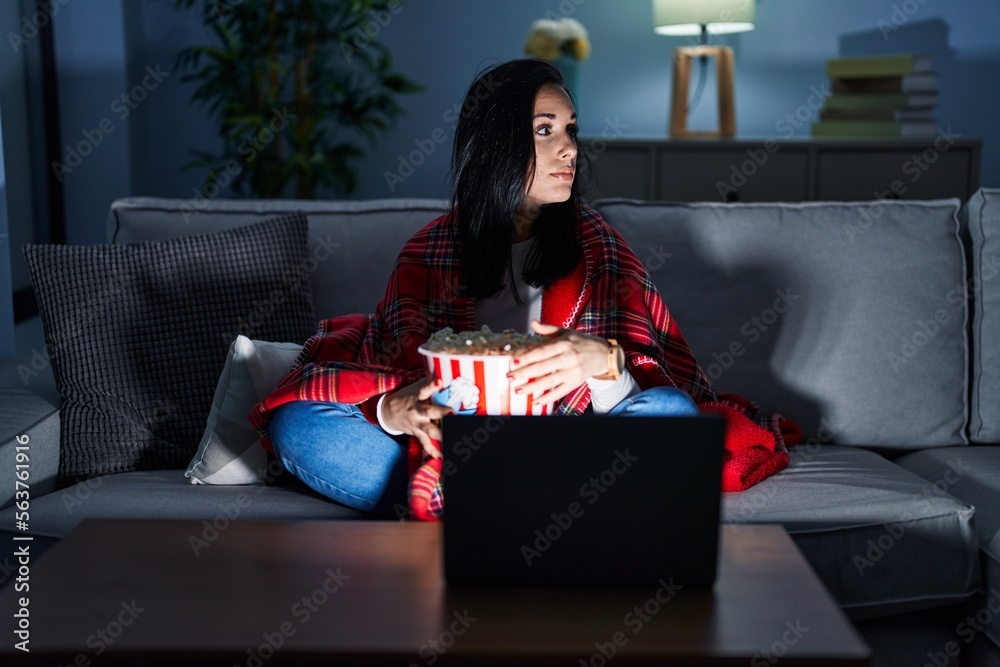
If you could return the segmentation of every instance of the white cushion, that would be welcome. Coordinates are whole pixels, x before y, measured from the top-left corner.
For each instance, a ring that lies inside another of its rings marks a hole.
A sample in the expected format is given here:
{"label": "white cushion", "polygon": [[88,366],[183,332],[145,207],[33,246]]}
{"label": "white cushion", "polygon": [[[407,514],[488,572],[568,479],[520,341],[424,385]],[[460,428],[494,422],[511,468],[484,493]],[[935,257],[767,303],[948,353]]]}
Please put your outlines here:
{"label": "white cushion", "polygon": [[272,392],[289,371],[302,347],[292,343],[279,343],[254,340],[240,334],[231,345],[224,369],[217,387],[205,431],[197,452],[185,472],[192,484],[208,484],[221,485],[262,483],[265,479],[267,466],[266,453],[247,417],[253,406]]}

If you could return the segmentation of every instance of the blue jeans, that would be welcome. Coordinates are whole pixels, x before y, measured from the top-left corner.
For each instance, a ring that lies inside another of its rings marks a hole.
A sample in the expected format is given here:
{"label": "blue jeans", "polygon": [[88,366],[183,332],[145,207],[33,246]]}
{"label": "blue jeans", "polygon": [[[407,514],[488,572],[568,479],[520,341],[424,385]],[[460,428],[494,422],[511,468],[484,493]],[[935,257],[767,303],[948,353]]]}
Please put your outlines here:
{"label": "blue jeans", "polygon": [[[382,514],[397,514],[396,509],[407,506],[407,436],[392,437],[368,421],[357,405],[301,401],[287,404],[277,410],[271,422],[270,431],[275,454],[287,470],[311,488],[323,495],[350,507]],[[682,390],[657,386],[622,401],[609,412],[607,416],[676,416],[697,414],[697,409],[691,398]]]}

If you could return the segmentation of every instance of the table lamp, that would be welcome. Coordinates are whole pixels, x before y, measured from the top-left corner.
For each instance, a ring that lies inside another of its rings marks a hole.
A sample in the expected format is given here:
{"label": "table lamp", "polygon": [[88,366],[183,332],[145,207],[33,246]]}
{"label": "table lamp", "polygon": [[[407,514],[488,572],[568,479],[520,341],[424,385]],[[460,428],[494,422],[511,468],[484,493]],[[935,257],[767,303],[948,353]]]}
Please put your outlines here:
{"label": "table lamp", "polygon": [[[669,134],[671,138],[711,137],[731,137],[735,135],[733,51],[729,46],[707,46],[708,35],[748,31],[754,28],[755,8],[753,0],[653,0],[653,12],[654,30],[659,34],[675,36],[699,36],[699,45],[676,47],[673,60],[673,82],[670,111]],[[718,94],[718,109],[719,129],[715,131],[690,131],[687,127],[687,104],[690,79],[691,62],[696,56],[703,60],[709,56],[716,57],[716,79]]]}

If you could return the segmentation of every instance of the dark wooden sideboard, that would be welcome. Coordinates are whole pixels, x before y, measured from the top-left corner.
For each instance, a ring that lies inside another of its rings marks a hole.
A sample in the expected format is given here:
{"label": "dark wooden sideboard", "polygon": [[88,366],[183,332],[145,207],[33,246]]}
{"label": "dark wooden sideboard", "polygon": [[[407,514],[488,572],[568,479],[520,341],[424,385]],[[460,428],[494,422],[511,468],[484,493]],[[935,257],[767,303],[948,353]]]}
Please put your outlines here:
{"label": "dark wooden sideboard", "polygon": [[964,201],[978,189],[982,140],[941,134],[934,137],[906,139],[850,140],[772,139],[639,140],[584,138],[582,142],[593,169],[592,185],[587,192],[588,198],[619,197],[649,200],[690,201],[842,201],[884,199],[931,199],[957,197]]}

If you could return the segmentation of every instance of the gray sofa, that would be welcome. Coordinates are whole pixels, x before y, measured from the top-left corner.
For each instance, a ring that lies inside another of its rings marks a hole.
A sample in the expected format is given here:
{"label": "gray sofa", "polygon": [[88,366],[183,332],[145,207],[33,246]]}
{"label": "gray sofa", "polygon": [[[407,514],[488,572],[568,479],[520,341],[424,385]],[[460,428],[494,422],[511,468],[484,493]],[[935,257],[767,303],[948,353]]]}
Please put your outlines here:
{"label": "gray sofa", "polygon": [[[715,387],[752,398],[766,411],[778,411],[802,425],[805,442],[792,449],[790,467],[748,491],[723,497],[724,530],[737,531],[747,523],[782,523],[832,594],[875,649],[875,664],[1000,664],[1000,302],[1000,190],[982,189],[969,201],[766,204],[680,204],[603,199],[595,205],[642,259]],[[5,362],[0,383],[4,411],[0,434],[0,530],[14,531],[13,468],[18,436],[31,440],[31,531],[39,542],[55,542],[86,517],[192,518],[201,521],[207,535],[228,521],[253,518],[362,518],[363,514],[324,500],[289,478],[259,485],[192,485],[181,468],[107,474],[56,490],[60,444],[59,397],[41,340],[33,353]],[[325,257],[309,266],[309,284],[317,317],[370,311],[381,295],[397,251],[411,234],[445,209],[438,200],[393,200],[357,202],[231,201],[197,202],[130,197],[113,203],[108,220],[108,242],[122,244],[217,232],[298,210],[309,218],[309,247]]]}

